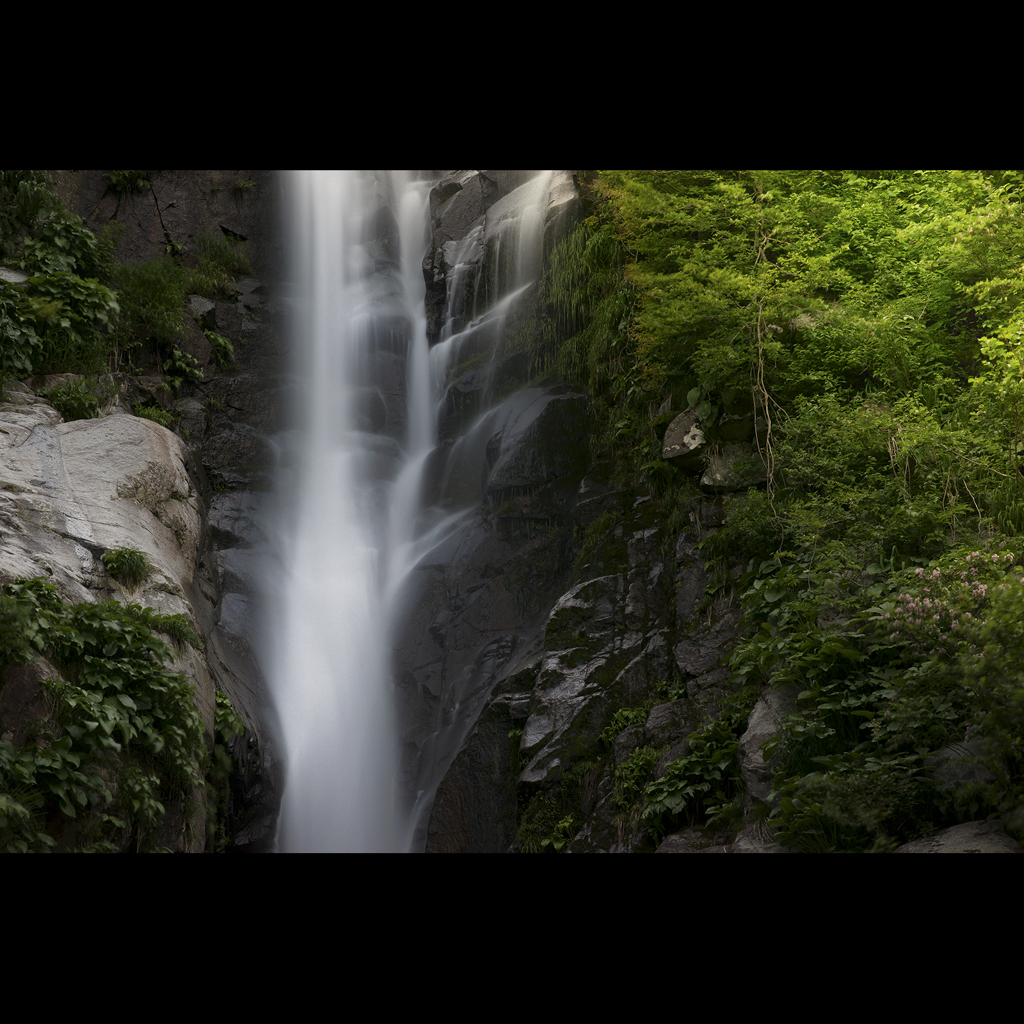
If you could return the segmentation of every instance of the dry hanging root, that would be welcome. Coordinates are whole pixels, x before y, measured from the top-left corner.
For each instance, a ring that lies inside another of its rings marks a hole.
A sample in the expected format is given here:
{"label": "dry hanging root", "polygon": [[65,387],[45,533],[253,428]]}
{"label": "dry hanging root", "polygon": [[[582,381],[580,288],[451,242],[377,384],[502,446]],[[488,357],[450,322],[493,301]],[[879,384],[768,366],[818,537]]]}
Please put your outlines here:
{"label": "dry hanging root", "polygon": [[[766,468],[767,477],[766,488],[768,502],[774,513],[773,497],[774,489],[774,461],[772,441],[772,422],[770,410],[770,399],[765,382],[763,340],[766,333],[782,331],[775,324],[764,324],[763,301],[758,299],[757,330],[757,360],[754,385],[755,403],[754,417],[755,423],[755,442]],[[757,407],[759,403],[762,407],[766,425],[763,449],[760,434],[757,428]]]}

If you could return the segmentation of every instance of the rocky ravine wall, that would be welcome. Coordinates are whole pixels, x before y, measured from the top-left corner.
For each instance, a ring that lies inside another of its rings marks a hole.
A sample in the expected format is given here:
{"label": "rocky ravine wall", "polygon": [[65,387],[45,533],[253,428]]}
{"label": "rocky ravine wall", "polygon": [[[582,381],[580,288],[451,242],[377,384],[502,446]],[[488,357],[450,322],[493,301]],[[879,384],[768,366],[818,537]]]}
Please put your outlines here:
{"label": "rocky ravine wall", "polygon": [[[706,497],[690,508],[688,529],[669,532],[654,501],[640,488],[613,485],[609,465],[591,463],[588,396],[557,381],[529,382],[531,369],[518,353],[499,363],[513,389],[485,427],[486,471],[479,511],[471,526],[421,572],[420,592],[399,647],[399,684],[413,713],[406,736],[411,751],[431,750],[438,782],[421,841],[426,852],[512,852],[559,849],[569,852],[749,853],[780,852],[761,825],[772,785],[759,747],[780,729],[791,694],[764,692],[750,714],[738,751],[745,791],[740,818],[716,831],[691,827],[655,841],[646,821],[616,793],[615,769],[642,748],[661,752],[652,777],[660,778],[671,761],[689,753],[689,735],[720,715],[725,700],[739,688],[726,662],[739,636],[739,609],[734,587],[709,584],[698,545],[724,522],[730,495],[764,483],[764,473],[750,467],[761,423],[752,409],[715,425],[728,443],[705,459],[703,432],[692,410],[681,410],[665,436],[663,457],[693,473]],[[432,193],[434,244],[424,263],[428,284],[428,322],[438,331],[446,257],[514,183],[495,172],[449,172]],[[899,852],[1021,852],[1019,844],[986,823],[973,821],[900,848]],[[480,388],[480,371],[470,370],[451,379],[448,406],[455,414]],[[552,202],[546,249],[563,236],[577,208]],[[606,733],[617,709],[650,708],[614,737],[610,751]],[[467,419],[442,424],[442,448],[465,436]],[[530,312],[523,310],[519,336],[531,337]],[[531,295],[533,315],[543,308],[543,294]],[[535,419],[527,414],[535,402],[544,409]],[[488,406],[471,399],[471,411]]]}
{"label": "rocky ravine wall", "polygon": [[[235,294],[212,300],[193,295],[189,302],[195,318],[180,345],[203,369],[205,379],[176,396],[166,388],[158,355],[143,351],[141,374],[107,379],[111,395],[98,418],[68,422],[33,391],[55,385],[59,377],[9,383],[0,414],[0,579],[47,576],[68,603],[117,599],[185,616],[205,641],[205,654],[185,646],[173,667],[193,682],[208,741],[212,745],[215,690],[224,691],[245,723],[245,734],[233,742],[232,796],[226,819],[228,850],[253,851],[267,848],[273,834],[279,779],[266,722],[270,708],[250,646],[251,554],[259,540],[259,510],[272,459],[263,437],[276,429],[280,330],[264,279],[276,272],[275,177],[266,171],[155,171],[152,188],[135,196],[113,196],[101,171],[51,171],[63,200],[97,233],[113,218],[125,225],[116,257],[122,263],[162,258],[172,243],[187,247],[197,234],[228,232],[245,239],[254,274],[236,282]],[[8,666],[0,697],[0,732],[17,743],[47,708],[38,680],[55,672],[39,658],[34,666]],[[126,546],[145,552],[154,571],[141,587],[128,593],[110,577],[101,559],[104,552]],[[169,848],[199,852],[204,844],[201,806],[188,829],[179,809],[170,809],[161,837]],[[235,367],[219,372],[203,329],[213,330],[234,342]],[[161,406],[177,415],[175,432],[131,414],[137,404]]]}
{"label": "rocky ravine wall", "polygon": [[[614,798],[614,769],[640,746],[666,750],[657,771],[687,750],[687,735],[715,712],[732,689],[725,659],[736,637],[737,608],[725,598],[709,604],[699,542],[720,524],[732,482],[716,473],[684,533],[669,536],[653,503],[641,492],[613,487],[607,467],[589,456],[589,399],[582,391],[553,380],[533,381],[526,350],[543,306],[536,291],[509,321],[521,343],[503,356],[490,385],[474,367],[452,374],[441,450],[465,436],[474,413],[496,401],[482,445],[488,470],[433,477],[434,500],[479,502],[469,525],[419,568],[396,649],[408,792],[436,791],[423,812],[419,843],[428,852],[507,852],[559,824],[543,816],[552,807],[565,824],[562,847],[572,852],[654,851],[655,846],[641,820],[623,820]],[[64,199],[98,231],[114,216],[126,224],[120,259],[157,259],[169,243],[224,229],[247,238],[255,274],[239,282],[232,298],[191,300],[199,321],[182,346],[202,364],[207,378],[174,400],[161,390],[158,364],[136,378],[116,379],[117,393],[100,419],[67,423],[33,391],[53,380],[10,384],[0,410],[0,579],[46,575],[69,602],[116,598],[186,615],[206,641],[205,656],[187,649],[176,667],[191,679],[210,741],[215,689],[226,691],[247,726],[233,750],[236,766],[228,825],[229,850],[266,850],[273,833],[279,777],[268,727],[270,708],[250,646],[254,562],[259,558],[260,518],[271,459],[265,438],[281,427],[280,318],[266,281],[275,275],[273,175],[258,171],[159,171],[149,194],[119,198],[106,194],[102,172],[54,172]],[[459,239],[518,183],[514,172],[449,172],[434,191],[434,243],[426,262],[430,324],[435,332],[445,287],[445,245]],[[38,681],[55,670],[41,658],[29,666],[7,666],[0,694],[0,734],[18,744],[47,709]],[[753,711],[740,748],[748,806],[767,795],[758,747],[777,727],[780,698],[767,694]],[[714,835],[693,828],[663,839],[657,852],[768,851],[754,825]],[[99,556],[117,546],[144,550],[156,571],[130,596],[108,575]],[[1005,835],[986,835],[983,823],[966,823],[901,852],[1008,849]],[[600,738],[616,709],[648,702],[667,678],[686,696],[656,704],[643,720],[620,731],[611,753]],[[173,849],[201,850],[202,827],[172,807],[163,833]],[[572,222],[571,175],[566,171],[550,217],[548,249]],[[235,343],[237,368],[218,373],[201,327],[217,330]],[[174,433],[129,413],[137,401],[172,408],[181,417]],[[678,459],[694,437],[694,423],[683,419],[666,437],[666,458]],[[590,528],[590,555],[581,558],[580,541]]]}
{"label": "rocky ravine wall", "polygon": [[[405,701],[411,791],[437,786],[421,841],[426,852],[501,852],[522,850],[520,827],[574,791],[572,851],[643,850],[647,830],[621,826],[612,799],[614,761],[606,756],[600,736],[617,709],[642,704],[666,679],[685,679],[687,697],[656,708],[647,734],[635,728],[615,744],[620,759],[648,741],[667,747],[666,761],[683,753],[687,734],[715,712],[731,688],[723,660],[735,635],[736,613],[722,608],[698,620],[694,612],[704,595],[703,563],[694,547],[720,514],[712,500],[696,514],[694,530],[679,539],[666,536],[651,498],[610,485],[610,466],[592,463],[589,444],[590,408],[588,395],[560,381],[531,379],[530,345],[538,339],[544,300],[538,286],[504,330],[518,340],[491,376],[504,380],[507,396],[481,424],[474,416],[491,404],[480,392],[488,375],[475,366],[452,374],[437,463],[460,445],[476,453],[464,473],[454,472],[447,488],[479,488],[475,520],[418,571],[418,587],[398,649],[398,682]],[[439,331],[446,258],[518,181],[490,172],[450,172],[432,191],[433,245],[424,262],[428,283],[428,321]],[[556,172],[546,234],[546,253],[571,227],[579,206],[569,172]],[[586,529],[592,523],[608,523],[592,557],[574,567]],[[478,258],[486,263],[489,250],[481,245]],[[444,506],[443,491],[432,498]]]}

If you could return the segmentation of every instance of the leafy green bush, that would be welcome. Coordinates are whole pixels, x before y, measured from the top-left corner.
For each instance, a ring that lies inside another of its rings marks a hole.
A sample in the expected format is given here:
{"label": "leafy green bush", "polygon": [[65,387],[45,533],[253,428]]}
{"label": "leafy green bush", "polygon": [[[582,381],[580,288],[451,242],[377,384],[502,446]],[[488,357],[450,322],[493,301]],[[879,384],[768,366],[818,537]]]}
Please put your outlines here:
{"label": "leafy green bush", "polygon": [[960,664],[973,695],[977,733],[982,737],[986,763],[996,778],[981,792],[985,804],[1004,819],[1007,830],[1024,840],[1024,733],[1020,727],[1024,717],[1024,642],[1020,625],[1024,620],[1024,577],[1018,565],[992,588],[989,606],[985,614],[972,620],[968,640],[961,653]]}
{"label": "leafy green bush", "polygon": [[188,292],[213,298],[223,295],[234,296],[234,280],[237,275],[252,273],[252,267],[242,244],[223,235],[209,235],[201,234],[196,237],[193,244],[195,266],[187,271]]}
{"label": "leafy green bush", "polygon": [[40,393],[61,415],[66,422],[97,417],[99,413],[101,398],[87,379],[80,379],[66,381]]}
{"label": "leafy green bush", "polygon": [[187,324],[185,309],[188,284],[188,273],[172,260],[164,258],[136,264],[122,265],[115,268],[113,278],[120,300],[121,310],[112,335],[112,353],[116,368],[149,338],[159,347],[171,348],[184,336]]}
{"label": "leafy green bush", "polygon": [[165,668],[172,651],[153,634],[165,625],[164,617],[149,609],[112,602],[71,606],[62,603],[53,584],[41,579],[14,581],[0,596],[0,623],[16,624],[17,631],[0,629],[0,661],[27,661],[35,651],[43,652],[62,669],[65,679],[43,682],[56,704],[56,723],[42,727],[38,740],[17,749],[8,739],[0,743],[0,849],[27,852],[55,849],[55,835],[67,836],[67,821],[74,822],[74,849],[102,851],[122,849],[129,843],[139,850],[160,849],[154,840],[171,801],[186,805],[201,782],[206,752],[202,724],[193,701],[193,688],[181,675]]}
{"label": "leafy green bush", "polygon": [[204,333],[211,346],[215,362],[218,368],[223,368],[230,365],[234,362],[234,351],[232,342],[223,336],[207,329]]}
{"label": "leafy green bush", "polygon": [[[545,289],[553,304],[548,328],[567,334],[564,369],[593,388],[601,447],[657,492],[676,485],[641,470],[656,451],[657,408],[700,407],[711,437],[719,411],[741,405],[772,421],[758,432],[770,469],[767,487],[727,500],[724,528],[702,542],[713,589],[739,583],[743,636],[730,659],[735,684],[796,687],[797,707],[765,754],[773,756],[777,802],[769,823],[785,840],[812,848],[885,849],[969,813],[993,813],[1024,826],[1019,744],[1012,723],[1019,714],[1017,574],[1001,562],[1024,530],[1024,359],[1024,177],[1017,171],[599,171],[590,221],[563,245]],[[647,789],[648,811],[656,824],[701,817],[736,790],[730,728]],[[922,767],[937,748],[981,736],[997,782],[939,793]],[[602,301],[626,287],[631,301],[602,337],[584,335]],[[665,517],[675,529],[689,528],[683,517]],[[567,296],[575,279],[579,301]]]}
{"label": "leafy green bush", "polygon": [[227,842],[222,823],[227,817],[231,792],[230,781],[235,766],[230,751],[232,741],[244,734],[244,723],[231,704],[226,694],[216,691],[215,740],[210,768],[207,774],[207,790],[208,796],[207,815],[208,844],[215,850],[221,850]]}
{"label": "leafy green bush", "polygon": [[922,758],[918,754],[878,755],[858,750],[816,758],[823,770],[776,781],[773,794],[778,803],[768,820],[776,841],[783,846],[814,853],[853,852],[889,852],[898,845],[934,831],[935,820],[927,787],[920,785],[917,776],[923,769]]}
{"label": "leafy green bush", "polygon": [[0,171],[0,258],[11,259],[35,276],[61,272],[71,273],[83,278],[104,280],[112,261],[112,247],[108,238],[97,238],[84,224],[81,218],[67,210],[59,198],[46,171]]}
{"label": "leafy green bush", "polygon": [[102,281],[109,273],[113,256],[113,235],[106,233],[99,239],[85,227],[80,218],[64,209],[45,171],[1,171],[0,180],[0,255],[25,268],[32,277],[21,285],[0,281],[0,387],[6,379],[50,372],[95,372],[104,368],[106,353],[105,335],[119,309],[116,295]]}
{"label": "leafy green bush", "polygon": [[151,420],[168,429],[173,429],[175,419],[175,415],[157,406],[143,406],[139,404],[134,407],[134,415]]}
{"label": "leafy green bush", "polygon": [[95,281],[61,271],[52,274],[34,276],[19,287],[0,281],[0,329],[5,334],[0,359],[0,373],[8,378],[40,373],[69,372],[96,372],[104,368],[105,348],[104,335],[119,308],[114,292]]}
{"label": "leafy green bush", "polygon": [[144,552],[129,548],[122,548],[107,552],[101,557],[108,571],[113,578],[124,585],[130,593],[149,576],[151,569],[148,559]]}
{"label": "leafy green bush", "polygon": [[195,357],[183,352],[175,345],[170,355],[163,363],[164,372],[171,387],[177,392],[187,383],[204,379],[204,375]]}
{"label": "leafy green bush", "polygon": [[720,717],[689,737],[690,752],[668,764],[662,777],[650,783],[646,790],[646,805],[643,814],[658,834],[664,834],[680,823],[704,821],[712,810],[733,800],[740,784],[738,744],[757,697],[753,687],[746,687],[727,701]]}
{"label": "leafy green bush", "polygon": [[156,628],[170,636],[180,648],[183,644],[187,644],[197,650],[205,650],[205,641],[201,635],[196,632],[185,615],[180,614],[162,615],[156,623]]}
{"label": "leafy green bush", "polygon": [[119,195],[139,194],[151,186],[153,171],[149,170],[112,170],[107,172],[106,176],[110,190]]}
{"label": "leafy green bush", "polygon": [[55,307],[41,302],[33,302],[21,290],[0,279],[0,335],[4,343],[0,346],[0,394],[7,380],[23,378],[32,375],[34,362],[42,348],[47,321],[56,311]]}
{"label": "leafy green bush", "polygon": [[118,301],[111,290],[94,279],[85,279],[63,271],[31,278],[24,287],[32,300],[47,303],[47,328],[43,334],[41,349],[32,361],[35,372],[59,372],[83,368],[88,371],[103,369],[105,353],[103,337],[119,310]]}

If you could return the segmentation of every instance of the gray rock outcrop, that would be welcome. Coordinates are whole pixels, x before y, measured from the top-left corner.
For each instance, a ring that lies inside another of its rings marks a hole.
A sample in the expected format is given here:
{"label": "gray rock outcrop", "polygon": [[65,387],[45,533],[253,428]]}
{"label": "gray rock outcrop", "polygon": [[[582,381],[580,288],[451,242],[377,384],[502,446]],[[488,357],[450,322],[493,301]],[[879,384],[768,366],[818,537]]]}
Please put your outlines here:
{"label": "gray rock outcrop", "polygon": [[1024,848],[1006,833],[998,822],[974,821],[960,824],[944,829],[932,836],[906,843],[895,850],[896,854],[933,853],[1024,853]]}

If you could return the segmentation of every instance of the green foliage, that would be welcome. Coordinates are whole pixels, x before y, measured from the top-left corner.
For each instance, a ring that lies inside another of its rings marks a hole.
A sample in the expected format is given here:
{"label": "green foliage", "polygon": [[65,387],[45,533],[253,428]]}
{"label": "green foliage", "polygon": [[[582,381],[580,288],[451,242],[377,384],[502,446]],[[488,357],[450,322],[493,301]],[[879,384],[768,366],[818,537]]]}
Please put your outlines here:
{"label": "green foliage", "polygon": [[83,278],[104,279],[112,258],[112,250],[108,240],[98,238],[85,227],[81,219],[63,206],[46,171],[0,171],[0,258],[10,259],[35,276],[61,272],[74,274]]}
{"label": "green foliage", "polygon": [[610,723],[601,733],[601,742],[606,746],[611,748],[619,734],[630,725],[645,723],[652,705],[653,701],[640,706],[620,708],[616,710]]}
{"label": "green foliage", "polygon": [[151,340],[159,347],[170,348],[184,337],[187,323],[185,309],[188,281],[187,272],[171,259],[159,259],[136,264],[120,265],[115,268],[113,276],[114,284],[120,298],[121,312],[112,334],[112,357],[115,369],[147,340]]}
{"label": "green foliage", "polygon": [[96,372],[104,368],[106,353],[105,335],[120,310],[115,293],[101,281],[108,277],[113,259],[113,234],[107,232],[99,239],[85,227],[80,218],[65,209],[44,171],[2,171],[0,175],[0,255],[27,269],[31,279],[18,285],[0,281],[0,387],[6,379],[53,372]]}
{"label": "green foliage", "polygon": [[56,815],[74,822],[74,849],[100,851],[123,849],[129,843],[139,850],[158,850],[154,839],[171,801],[185,807],[197,785],[201,785],[205,751],[202,725],[193,702],[193,689],[184,677],[165,668],[172,651],[153,634],[167,618],[149,609],[112,602],[65,606],[52,583],[38,579],[13,581],[0,597],[0,660],[27,661],[36,651],[45,653],[63,671],[64,678],[43,682],[55,702],[56,722],[41,726],[38,740],[18,749],[8,740],[0,741],[0,849],[27,852],[55,849],[54,834],[65,835],[66,827]]}
{"label": "green foliage", "polygon": [[122,548],[106,552],[102,557],[103,562],[111,576],[116,580],[124,585],[129,592],[133,590],[147,578],[151,572],[151,568],[145,553],[136,549]]}
{"label": "green foliage", "polygon": [[5,281],[0,280],[0,333],[3,343],[0,347],[0,391],[7,380],[27,377],[32,374],[34,362],[43,348],[43,338],[48,320],[56,313],[56,308],[40,301],[33,302],[24,292]]}
{"label": "green foliage", "polygon": [[[595,789],[604,767],[601,759],[585,759],[567,765],[555,783],[533,793],[527,800],[521,800],[518,830],[519,847],[525,853],[561,853],[580,831],[580,821],[586,817],[593,798]],[[519,739],[510,732],[510,739]]]}
{"label": "green foliage", "polygon": [[39,373],[66,372],[94,372],[103,368],[104,356],[103,336],[119,308],[114,292],[94,279],[84,279],[63,270],[52,274],[34,276],[19,287],[0,280],[0,328],[4,335],[3,354],[0,358],[0,374],[8,378]]}
{"label": "green foliage", "polygon": [[136,416],[148,419],[168,429],[173,429],[175,419],[175,415],[157,406],[143,406],[140,404],[134,407],[134,412]]}
{"label": "green foliage", "polygon": [[16,252],[23,231],[56,205],[56,197],[50,180],[44,171],[4,170],[0,172],[0,257],[7,259]]}
{"label": "green foliage", "polygon": [[59,412],[66,422],[98,417],[102,398],[86,378],[80,378],[73,380],[68,380],[38,394],[44,398]]}
{"label": "green foliage", "polygon": [[[754,577],[744,603],[748,623],[761,623],[731,655],[735,673],[766,686],[792,686],[797,704],[779,736],[761,750],[774,772],[773,806],[768,823],[780,844],[818,851],[887,850],[956,820],[964,813],[997,813],[1012,818],[1024,803],[1019,772],[1018,726],[1009,724],[1017,710],[1002,719],[998,709],[1015,708],[1016,681],[1006,671],[1006,649],[997,641],[984,657],[985,639],[1003,626],[1010,637],[1018,635],[1019,592],[1024,592],[1012,553],[996,545],[981,549],[959,548],[925,567],[888,574],[873,566],[872,583],[849,576],[845,585],[835,559],[814,566],[800,562]],[[986,764],[998,772],[998,781],[981,788],[961,787],[942,793],[933,787],[924,759],[947,744],[962,742],[971,731],[985,738]],[[842,606],[846,612],[830,629],[818,625],[824,615]],[[999,663],[998,675],[981,667]],[[991,689],[983,693],[982,673]]]}
{"label": "green foliage", "polygon": [[198,235],[194,241],[193,250],[195,266],[187,270],[187,289],[190,294],[198,294],[214,298],[222,296],[234,296],[234,280],[237,275],[252,273],[252,268],[244,249],[244,244],[222,235]]}
{"label": "green foliage", "polygon": [[204,379],[204,375],[195,357],[183,352],[175,345],[170,355],[163,363],[163,367],[168,383],[178,393],[186,383]]}
{"label": "green foliage", "polygon": [[546,836],[541,842],[541,852],[545,852],[549,849],[556,853],[562,852],[574,838],[579,827],[574,816],[570,815],[557,822],[551,836]]}
{"label": "green foliage", "polygon": [[631,303],[631,290],[623,280],[624,254],[616,241],[614,226],[592,217],[583,221],[552,253],[545,282],[545,294],[552,307],[552,315],[546,326],[546,352],[556,351],[558,371],[573,380],[589,384],[595,392],[610,376],[616,354],[625,342],[624,327]]}
{"label": "green foliage", "polygon": [[642,802],[645,791],[653,778],[654,771],[665,751],[661,749],[648,746],[640,746],[628,758],[616,767],[614,772],[615,792],[614,798],[616,807],[620,810],[628,813],[629,809]]}
{"label": "green foliage", "polygon": [[153,171],[149,170],[111,170],[106,173],[109,189],[119,196],[142,193],[151,187]]}
{"label": "green foliage", "polygon": [[1024,733],[1020,727],[1024,717],[1024,642],[1020,626],[1024,618],[1024,577],[1018,565],[991,589],[990,603],[984,615],[972,617],[968,638],[960,653],[960,665],[973,696],[972,706],[986,755],[985,763],[996,776],[980,795],[985,803],[1006,819],[1007,829],[1024,839]]}
{"label": "green foliage", "polygon": [[36,323],[45,322],[40,349],[32,361],[35,372],[58,372],[83,368],[87,370],[102,368],[104,355],[103,336],[119,310],[117,299],[111,290],[94,279],[84,279],[63,270],[52,274],[35,276],[26,283],[26,294],[35,305]]}
{"label": "green foliage", "polygon": [[230,799],[230,779],[235,767],[231,754],[231,743],[244,734],[244,724],[224,693],[216,691],[215,742],[209,770],[207,774],[208,814],[207,827],[208,843],[212,849],[219,851],[227,843],[220,823],[226,818]]}
{"label": "green foliage", "polygon": [[919,755],[872,755],[860,750],[816,758],[823,770],[776,781],[773,797],[778,799],[778,805],[769,822],[779,845],[814,853],[853,852],[889,852],[899,844],[929,833],[934,826],[926,791],[917,778],[923,767]]}
{"label": "green foliage", "polygon": [[201,651],[205,649],[205,641],[201,635],[196,632],[185,615],[179,614],[157,616],[153,621],[153,627],[171,637],[180,648],[186,644],[197,650]]}
{"label": "green foliage", "polygon": [[[722,412],[754,410],[769,474],[767,487],[725,499],[725,525],[701,544],[712,590],[739,582],[743,637],[731,657],[733,681],[753,688],[790,686],[797,703],[778,740],[769,745],[777,796],[769,824],[785,842],[815,849],[885,849],[968,814],[992,813],[1024,827],[1020,774],[1017,575],[1002,562],[980,564],[975,552],[1004,559],[1024,526],[1024,319],[1024,192],[1018,171],[764,171],[603,171],[594,184],[590,217],[556,253],[546,287],[551,337],[561,336],[560,370],[594,391],[596,451],[607,452],[655,494],[680,494],[675,474],[660,461],[659,408],[696,408],[713,442]],[[719,812],[735,794],[734,730],[721,725],[717,740],[696,751],[647,789],[648,815],[660,826]],[[972,735],[982,737],[996,783],[937,792],[923,766],[932,752]],[[676,530],[690,528],[682,510],[670,521]]]}
{"label": "green foliage", "polygon": [[1,171],[0,176],[0,256],[26,269],[32,277],[20,285],[0,280],[0,388],[5,380],[48,372],[93,372],[102,369],[105,355],[103,337],[118,309],[116,295],[99,281],[108,273],[112,257],[111,238],[96,239],[77,216],[66,211],[44,171]]}
{"label": "green foliage", "polygon": [[738,744],[756,699],[753,687],[746,687],[727,701],[720,717],[689,737],[690,752],[668,764],[662,777],[650,783],[646,790],[646,805],[643,814],[658,834],[664,834],[677,825],[688,822],[703,822],[714,808],[727,804],[734,798],[740,783]]}
{"label": "green foliage", "polygon": [[215,362],[218,368],[224,368],[234,363],[234,351],[232,341],[210,330],[205,330],[204,334],[211,345]]}

